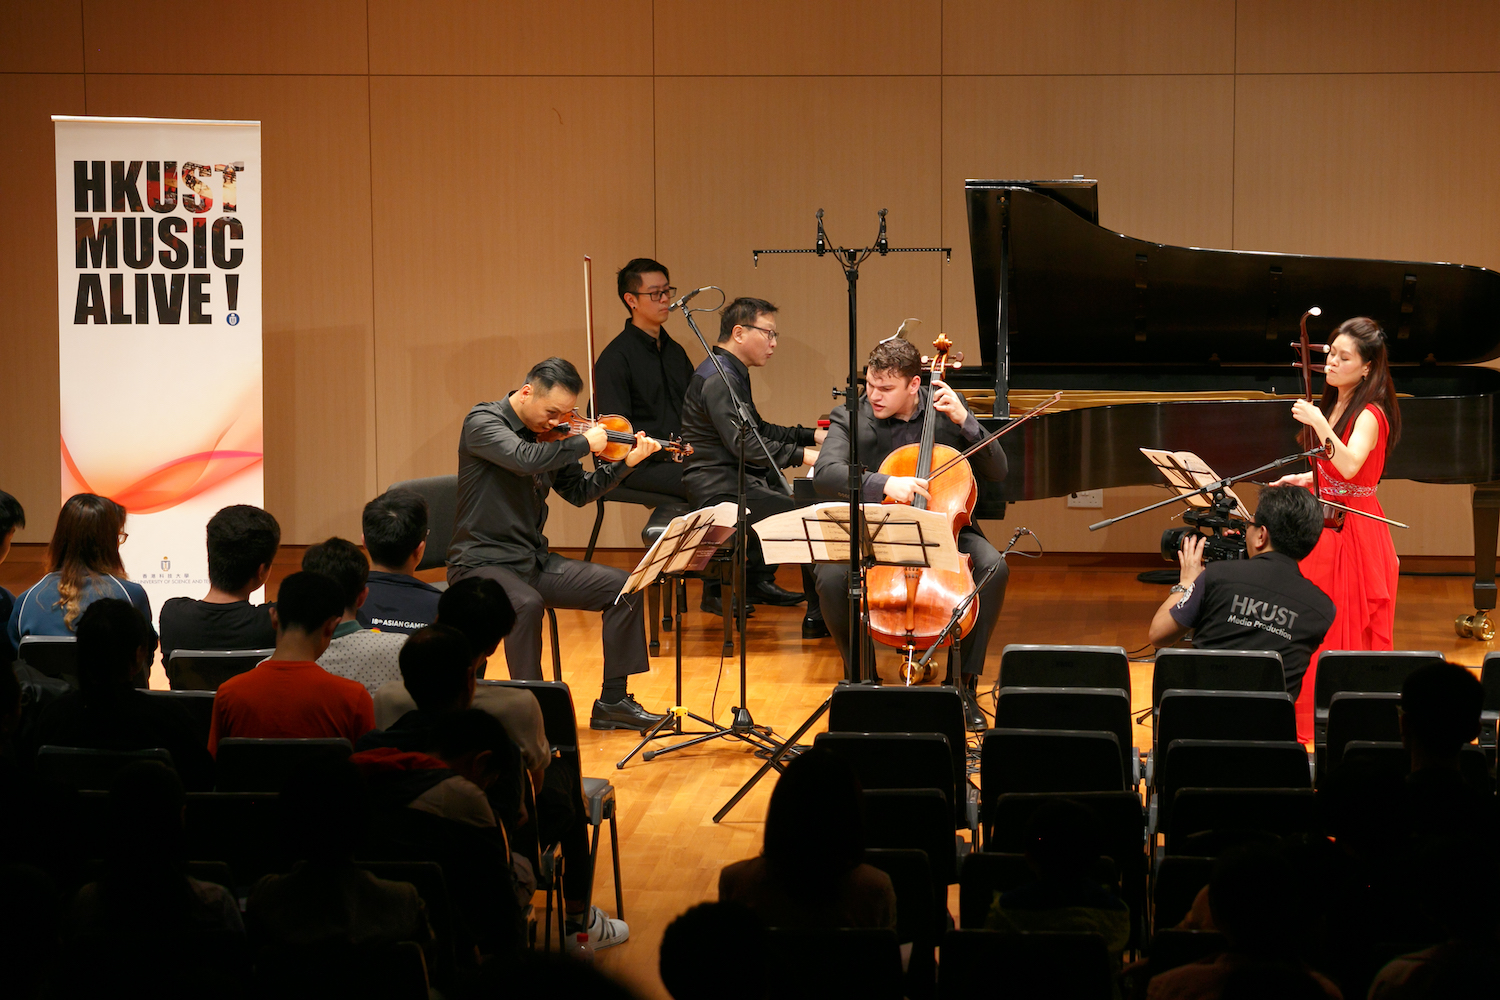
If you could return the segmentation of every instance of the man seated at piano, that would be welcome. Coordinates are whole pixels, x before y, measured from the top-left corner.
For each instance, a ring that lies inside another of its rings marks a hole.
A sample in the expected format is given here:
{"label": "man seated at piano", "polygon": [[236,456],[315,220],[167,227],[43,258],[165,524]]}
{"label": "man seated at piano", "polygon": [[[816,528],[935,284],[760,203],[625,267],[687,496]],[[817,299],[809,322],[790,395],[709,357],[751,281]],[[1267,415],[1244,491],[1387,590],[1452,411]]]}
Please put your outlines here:
{"label": "man seated at piano", "polygon": [[[751,367],[765,367],[774,353],[778,337],[775,305],[759,298],[739,297],[722,310],[718,340],[711,350],[748,412],[757,434],[745,435],[746,499],[750,523],[797,507],[780,469],[813,465],[826,432],[805,427],[776,425],[763,420],[755,406],[749,375]],[[682,479],[692,503],[700,507],[736,499],[738,488],[739,440],[738,423],[730,391],[709,358],[704,360],[690,378],[682,411],[682,438],[695,450],[685,461]],[[809,608],[802,625],[803,638],[819,638],[826,634],[821,612],[810,598],[811,567],[803,566],[804,593],[785,590],[775,583],[775,566],[766,566],[753,530],[748,541],[746,574],[750,603],[790,607],[809,599]],[[717,581],[705,581],[702,609],[717,614],[734,612],[723,608]]]}
{"label": "man seated at piano", "polygon": [[[959,393],[939,379],[930,388],[921,384],[922,359],[916,348],[906,340],[894,339],[877,344],[867,359],[865,392],[859,404],[858,455],[864,470],[861,494],[863,502],[878,503],[886,498],[909,504],[915,495],[927,496],[927,480],[913,477],[888,476],[875,471],[890,453],[901,446],[920,443],[928,400],[937,412],[934,441],[962,452],[982,439],[985,432]],[[976,625],[958,644],[961,676],[956,683],[963,695],[969,729],[981,732],[987,727],[976,694],[989,640],[1003,605],[1009,572],[1002,558],[976,525],[964,527],[957,536],[958,549],[971,557],[973,577],[980,580],[994,565],[999,568],[980,592]],[[815,489],[824,497],[848,500],[850,428],[846,404],[832,410],[830,427],[815,468]],[[847,671],[850,665],[847,567],[823,563],[816,568],[816,587],[824,618],[839,647]],[[976,478],[999,482],[1007,476],[1007,459],[998,440],[968,458]]]}
{"label": "man seated at piano", "polygon": [[1244,535],[1249,558],[1203,563],[1204,535],[1188,534],[1178,554],[1181,578],[1152,618],[1149,639],[1156,648],[1170,646],[1193,628],[1193,647],[1203,649],[1274,650],[1281,655],[1287,692],[1296,700],[1311,658],[1334,621],[1334,601],[1304,577],[1297,564],[1313,550],[1323,530],[1323,513],[1319,501],[1305,488],[1287,485],[1262,488],[1255,516]]}

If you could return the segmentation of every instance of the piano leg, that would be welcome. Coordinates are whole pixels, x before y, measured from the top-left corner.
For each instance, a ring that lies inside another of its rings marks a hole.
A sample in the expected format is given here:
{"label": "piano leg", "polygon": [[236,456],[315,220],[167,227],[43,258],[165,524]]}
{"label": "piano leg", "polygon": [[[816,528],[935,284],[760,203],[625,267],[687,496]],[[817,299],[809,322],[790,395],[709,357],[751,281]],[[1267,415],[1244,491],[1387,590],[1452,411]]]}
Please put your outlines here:
{"label": "piano leg", "polygon": [[1471,616],[1461,616],[1454,622],[1458,635],[1488,641],[1495,636],[1495,628],[1487,614],[1497,606],[1496,565],[1497,542],[1500,542],[1500,483],[1487,483],[1474,486],[1472,504],[1475,568],[1473,591],[1475,613]]}

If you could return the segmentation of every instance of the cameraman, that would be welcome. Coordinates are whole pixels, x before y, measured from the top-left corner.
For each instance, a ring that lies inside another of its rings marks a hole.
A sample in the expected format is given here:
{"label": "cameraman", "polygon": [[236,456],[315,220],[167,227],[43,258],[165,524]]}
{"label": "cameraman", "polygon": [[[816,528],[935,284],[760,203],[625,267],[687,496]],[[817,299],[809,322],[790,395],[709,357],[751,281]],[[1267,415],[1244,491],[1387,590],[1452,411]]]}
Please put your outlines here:
{"label": "cameraman", "polygon": [[1249,559],[1215,561],[1205,566],[1203,561],[1204,535],[1187,535],[1178,556],[1181,567],[1180,581],[1156,612],[1150,626],[1150,640],[1158,649],[1172,644],[1194,628],[1193,647],[1203,649],[1274,650],[1281,655],[1288,694],[1297,697],[1312,653],[1319,647],[1335,616],[1333,600],[1303,576],[1296,564],[1313,549],[1323,529],[1323,511],[1311,492],[1295,485],[1262,488],[1255,517],[1244,533]]}

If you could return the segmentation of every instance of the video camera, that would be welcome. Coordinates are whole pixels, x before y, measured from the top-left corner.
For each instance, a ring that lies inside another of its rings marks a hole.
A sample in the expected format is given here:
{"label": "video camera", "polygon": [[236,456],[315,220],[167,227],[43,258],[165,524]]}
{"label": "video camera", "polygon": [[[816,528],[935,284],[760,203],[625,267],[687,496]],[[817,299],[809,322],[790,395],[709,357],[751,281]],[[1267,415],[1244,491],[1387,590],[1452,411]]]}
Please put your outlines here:
{"label": "video camera", "polygon": [[1249,558],[1244,535],[1248,523],[1231,515],[1237,505],[1235,499],[1222,490],[1213,493],[1211,507],[1191,507],[1182,514],[1185,525],[1166,529],[1161,537],[1161,554],[1165,561],[1175,562],[1185,540],[1192,535],[1207,532],[1202,559],[1205,563],[1222,560],[1232,560]]}

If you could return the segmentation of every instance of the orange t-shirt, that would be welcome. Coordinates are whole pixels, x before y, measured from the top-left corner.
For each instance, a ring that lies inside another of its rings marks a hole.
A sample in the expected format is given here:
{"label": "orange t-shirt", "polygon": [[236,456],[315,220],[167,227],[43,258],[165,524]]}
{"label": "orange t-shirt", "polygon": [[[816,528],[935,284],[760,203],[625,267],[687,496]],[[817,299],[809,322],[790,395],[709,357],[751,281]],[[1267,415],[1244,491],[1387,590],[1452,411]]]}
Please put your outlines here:
{"label": "orange t-shirt", "polygon": [[246,672],[230,678],[219,687],[214,700],[208,748],[214,754],[220,738],[348,738],[352,743],[375,727],[372,698],[361,683],[330,674],[313,662],[267,660]]}

